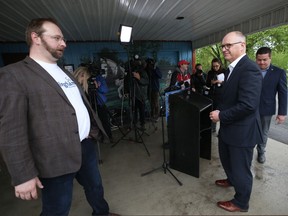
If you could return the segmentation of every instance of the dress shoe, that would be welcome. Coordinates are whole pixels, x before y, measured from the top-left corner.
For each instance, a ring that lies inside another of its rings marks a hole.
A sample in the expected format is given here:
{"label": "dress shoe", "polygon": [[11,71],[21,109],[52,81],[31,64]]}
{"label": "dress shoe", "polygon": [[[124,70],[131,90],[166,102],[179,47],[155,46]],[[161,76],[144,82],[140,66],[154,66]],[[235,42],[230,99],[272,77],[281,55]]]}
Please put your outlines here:
{"label": "dress shoe", "polygon": [[220,180],[216,180],[215,183],[217,186],[225,187],[229,187],[232,186],[228,181],[227,179],[222,179]]}
{"label": "dress shoe", "polygon": [[265,163],[266,159],[264,152],[263,154],[258,154],[257,161],[262,164]]}
{"label": "dress shoe", "polygon": [[227,211],[232,212],[248,212],[248,209],[242,209],[234,204],[230,201],[219,201],[218,203],[217,201],[217,206]]}

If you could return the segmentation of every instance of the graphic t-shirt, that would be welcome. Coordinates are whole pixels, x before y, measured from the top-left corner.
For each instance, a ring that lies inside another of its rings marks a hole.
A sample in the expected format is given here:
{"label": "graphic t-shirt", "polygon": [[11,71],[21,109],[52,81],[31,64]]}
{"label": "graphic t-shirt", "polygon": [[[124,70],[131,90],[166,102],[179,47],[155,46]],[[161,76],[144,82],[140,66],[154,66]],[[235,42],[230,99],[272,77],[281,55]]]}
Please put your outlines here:
{"label": "graphic t-shirt", "polygon": [[39,64],[50,74],[62,89],[72,105],[74,107],[76,114],[78,124],[79,136],[81,141],[86,138],[88,137],[90,130],[90,119],[88,111],[82,99],[81,95],[77,86],[74,82],[74,81],[70,79],[57,64],[52,64],[40,61],[35,61]]}

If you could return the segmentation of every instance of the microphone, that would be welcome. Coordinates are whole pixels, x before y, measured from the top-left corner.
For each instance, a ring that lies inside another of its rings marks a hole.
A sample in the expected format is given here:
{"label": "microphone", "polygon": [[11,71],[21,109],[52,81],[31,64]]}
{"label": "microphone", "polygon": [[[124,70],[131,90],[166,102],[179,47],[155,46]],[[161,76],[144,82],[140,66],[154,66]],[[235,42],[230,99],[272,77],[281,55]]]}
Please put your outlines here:
{"label": "microphone", "polygon": [[186,81],[184,84],[185,88],[187,88],[191,85],[188,84],[190,83]]}

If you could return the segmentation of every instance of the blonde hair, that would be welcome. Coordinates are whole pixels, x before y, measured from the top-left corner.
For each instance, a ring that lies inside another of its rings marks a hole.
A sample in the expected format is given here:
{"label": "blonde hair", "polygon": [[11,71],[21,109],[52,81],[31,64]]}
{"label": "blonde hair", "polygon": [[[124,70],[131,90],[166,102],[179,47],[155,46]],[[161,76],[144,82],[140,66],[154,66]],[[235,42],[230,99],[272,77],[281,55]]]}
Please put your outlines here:
{"label": "blonde hair", "polygon": [[78,67],[73,73],[74,76],[82,87],[87,94],[88,92],[88,79],[90,78],[91,74],[87,67],[86,67],[80,66],[82,67]]}

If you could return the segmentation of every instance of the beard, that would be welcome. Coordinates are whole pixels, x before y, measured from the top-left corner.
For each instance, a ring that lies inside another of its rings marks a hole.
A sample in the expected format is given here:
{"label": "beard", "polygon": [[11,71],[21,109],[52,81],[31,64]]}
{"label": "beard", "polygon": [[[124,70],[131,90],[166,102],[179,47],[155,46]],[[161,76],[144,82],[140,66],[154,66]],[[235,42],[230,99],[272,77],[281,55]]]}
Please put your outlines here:
{"label": "beard", "polygon": [[64,52],[64,49],[66,48],[57,48],[55,49],[48,45],[48,44],[42,37],[42,42],[44,47],[54,58],[58,60],[59,59],[63,56]]}

